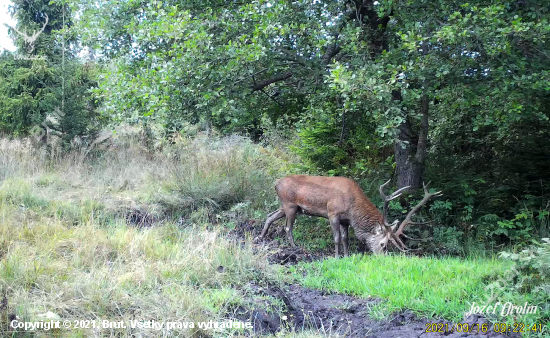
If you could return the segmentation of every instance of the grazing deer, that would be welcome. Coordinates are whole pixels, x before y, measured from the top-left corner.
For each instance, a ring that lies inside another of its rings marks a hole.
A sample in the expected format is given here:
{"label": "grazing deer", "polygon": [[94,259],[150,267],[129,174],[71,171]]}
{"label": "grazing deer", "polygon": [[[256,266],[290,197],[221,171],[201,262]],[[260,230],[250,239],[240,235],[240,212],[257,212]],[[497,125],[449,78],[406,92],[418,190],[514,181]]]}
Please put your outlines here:
{"label": "grazing deer", "polygon": [[[357,183],[347,178],[300,175],[290,175],[277,181],[275,188],[281,204],[281,208],[269,214],[260,237],[264,238],[270,226],[273,222],[286,216],[286,234],[291,245],[295,248],[292,232],[296,214],[303,214],[321,217],[329,219],[331,225],[335,246],[335,256],[339,257],[339,244],[342,239],[345,257],[348,255],[348,229],[350,224],[354,229],[356,236],[367,244],[370,250],[377,254],[385,251],[389,240],[401,251],[408,249],[399,237],[401,236],[408,238],[403,232],[407,226],[416,223],[411,221],[412,216],[433,196],[439,196],[442,192],[430,193],[424,184],[424,198],[406,216],[404,221],[398,226],[399,221],[395,220],[391,225],[387,220],[387,211],[390,201],[400,196],[409,186],[401,188],[387,197],[383,190],[390,180],[380,186],[379,190],[384,202],[382,214],[365,195]],[[340,224],[344,230],[341,237]]]}

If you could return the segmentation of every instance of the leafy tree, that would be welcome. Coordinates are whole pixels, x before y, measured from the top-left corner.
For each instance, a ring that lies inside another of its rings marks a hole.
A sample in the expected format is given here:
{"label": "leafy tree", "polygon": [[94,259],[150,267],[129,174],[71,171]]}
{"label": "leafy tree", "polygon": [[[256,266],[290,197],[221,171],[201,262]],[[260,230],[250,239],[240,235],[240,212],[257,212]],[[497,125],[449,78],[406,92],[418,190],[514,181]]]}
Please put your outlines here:
{"label": "leafy tree", "polygon": [[[376,168],[387,171],[385,164],[394,162],[398,188],[407,185],[416,190],[428,177],[444,188],[450,201],[434,204],[433,210],[451,214],[446,219],[467,234],[473,223],[483,224],[482,215],[493,215],[501,221],[515,217],[523,210],[509,196],[529,199],[535,209],[545,211],[548,174],[542,167],[547,164],[548,142],[549,54],[549,1],[480,1],[469,3],[450,0],[383,1],[361,0],[323,1],[185,1],[118,1],[73,3],[84,12],[77,26],[84,43],[93,48],[99,57],[109,63],[98,92],[106,102],[105,109],[120,120],[159,120],[169,130],[179,129],[184,122],[213,126],[225,132],[244,132],[258,138],[267,124],[296,130],[301,139],[295,149],[309,164],[312,170],[363,177]],[[488,234],[498,235],[497,229],[488,229]]]}
{"label": "leafy tree", "polygon": [[[17,53],[4,52],[0,57],[0,122],[0,129],[18,135],[25,135],[37,125],[50,128],[54,134],[61,137],[67,144],[76,137],[93,137],[99,126],[100,120],[97,109],[98,104],[88,90],[97,85],[96,76],[96,68],[93,63],[83,63],[77,57],[76,36],[65,32],[72,27],[71,12],[67,9],[63,10],[63,4],[51,3],[47,1],[35,0],[37,1],[15,1],[10,10],[18,23],[17,27],[11,27],[10,32],[18,49]],[[54,115],[58,120],[46,119],[48,115]],[[29,40],[29,36],[36,37],[34,41]]]}

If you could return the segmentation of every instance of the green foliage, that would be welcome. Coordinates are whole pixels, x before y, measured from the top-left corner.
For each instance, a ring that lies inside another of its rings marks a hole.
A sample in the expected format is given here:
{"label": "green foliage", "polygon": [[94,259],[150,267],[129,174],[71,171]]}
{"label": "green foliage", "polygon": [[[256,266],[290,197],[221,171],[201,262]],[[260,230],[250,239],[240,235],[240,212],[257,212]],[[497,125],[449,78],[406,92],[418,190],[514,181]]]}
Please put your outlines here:
{"label": "green foliage", "polygon": [[[107,2],[73,1],[67,9],[67,40],[79,38],[82,45],[87,46],[102,64],[95,93],[107,117],[114,120],[163,125],[165,135],[194,126],[196,131],[248,134],[255,140],[278,129],[298,136],[293,149],[305,162],[297,170],[310,173],[353,177],[364,184],[403,174],[408,163],[419,163],[417,172],[445,193],[445,201],[436,201],[429,209],[435,225],[453,229],[436,234],[449,240],[450,251],[457,252],[459,243],[482,240],[490,244],[528,244],[548,231],[548,196],[550,139],[550,91],[549,0],[532,3],[514,0],[467,3],[452,1],[331,1],[257,2],[116,0]],[[24,66],[5,62],[9,86],[0,84],[0,96],[17,86],[14,79],[27,79],[26,87],[1,97],[0,128],[19,130],[21,134],[59,104],[58,77],[53,66],[31,61],[37,72],[15,72]],[[227,184],[222,177],[196,177],[193,185],[175,189],[202,205],[225,205],[244,199],[243,184]],[[51,12],[52,28],[39,39],[37,52],[54,45],[46,61],[59,66],[59,51],[60,3],[44,4],[33,6],[22,4],[23,27],[36,29],[42,21],[41,11]],[[88,74],[90,81],[68,81],[67,91],[75,105],[66,116],[74,121],[61,128],[68,139],[89,129],[95,110],[83,109],[91,94],[74,100],[81,89],[95,87],[95,74]],[[215,188],[216,183],[237,189],[239,197]],[[32,23],[29,8],[41,9]],[[77,74],[78,63],[65,73]],[[55,84],[43,88],[37,84],[48,81]],[[369,197],[376,195],[376,189],[368,189]]]}
{"label": "green foliage", "polygon": [[7,52],[3,52],[0,56],[0,127],[3,132],[9,132],[15,135],[24,135],[29,132],[33,126],[41,124],[44,120],[48,112],[53,112],[55,107],[57,100],[52,88],[43,84],[50,84],[55,81],[55,76],[53,70],[47,66],[47,62],[42,60],[32,61],[27,61],[15,60],[13,55]]}
{"label": "green foliage", "polygon": [[[272,16],[270,7],[265,4],[237,4],[228,12],[221,6],[210,7],[206,4],[182,4],[154,2],[135,2],[117,1],[102,5],[107,8],[97,9],[94,3],[82,6],[88,15],[84,16],[80,28],[87,44],[114,45],[109,52],[118,58],[113,58],[111,70],[105,74],[99,93],[105,98],[107,110],[119,120],[135,120],[150,116],[162,123],[170,130],[178,130],[184,121],[216,126],[225,130],[249,132],[256,138],[262,115],[268,112],[273,117],[281,114],[275,101],[270,101],[261,91],[253,92],[250,81],[254,74],[268,75],[274,73],[259,71],[271,62],[263,45],[275,32],[256,25],[269,26],[267,21]],[[133,17],[127,14],[139,11],[145,15]],[[103,34],[99,27],[109,27],[109,34]],[[130,39],[137,48],[127,44]],[[132,36],[128,41],[120,38]]]}
{"label": "green foliage", "polygon": [[[550,322],[550,240],[547,238],[543,238],[541,244],[533,245],[516,253],[512,252],[501,252],[501,257],[512,262],[512,266],[508,269],[493,282],[487,286],[487,303],[494,303],[496,299],[502,303],[507,302],[514,304],[522,305],[526,303],[531,306],[537,306],[537,313],[527,314],[517,314],[513,316],[508,316],[507,321],[509,325],[515,322],[525,323],[527,328],[535,324]],[[543,333],[538,333],[527,331],[526,337],[543,337],[547,336],[549,327],[545,327]]]}
{"label": "green foliage", "polygon": [[500,257],[508,259],[514,262],[513,266],[503,277],[502,281],[505,287],[508,287],[520,293],[530,293],[537,294],[548,301],[550,301],[550,238],[543,238],[541,245],[534,245],[521,251],[518,253],[502,252]]}
{"label": "green foliage", "polygon": [[92,96],[91,88],[96,87],[98,70],[94,63],[81,61],[71,44],[75,42],[75,36],[71,30],[72,23],[70,10],[66,8],[64,14],[62,5],[47,1],[15,1],[11,10],[18,23],[17,29],[22,32],[38,31],[48,19],[45,29],[30,46],[28,42],[23,41],[22,36],[10,28],[10,33],[19,49],[15,54],[5,51],[0,55],[0,131],[14,135],[40,134],[49,129],[53,135],[60,137],[65,145],[69,145],[71,141],[91,143],[106,117],[100,117],[98,109],[100,102]]}
{"label": "green foliage", "polygon": [[463,315],[469,309],[468,302],[479,301],[484,292],[486,278],[493,278],[505,269],[503,262],[495,260],[461,260],[454,258],[439,259],[427,257],[420,258],[416,257],[397,256],[371,255],[367,256],[354,256],[338,259],[332,258],[293,267],[294,276],[306,286],[331,291],[341,292],[364,297],[379,297],[385,300],[372,311],[385,315],[407,308],[419,314],[430,316],[435,313],[444,318],[458,321],[463,319]]}
{"label": "green foliage", "polygon": [[456,255],[462,253],[463,243],[463,232],[459,231],[454,227],[435,227],[433,230],[433,243],[439,246],[438,250],[440,253],[443,249],[445,254],[451,254]]}

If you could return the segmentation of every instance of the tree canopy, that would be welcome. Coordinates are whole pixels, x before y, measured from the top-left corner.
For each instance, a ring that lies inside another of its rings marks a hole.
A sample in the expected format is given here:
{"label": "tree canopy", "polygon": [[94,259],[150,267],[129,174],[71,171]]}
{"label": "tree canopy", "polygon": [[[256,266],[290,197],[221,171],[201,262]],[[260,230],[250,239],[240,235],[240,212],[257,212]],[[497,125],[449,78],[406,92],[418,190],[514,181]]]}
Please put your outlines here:
{"label": "tree canopy", "polygon": [[[550,84],[549,1],[517,0],[493,0],[469,2],[446,0],[429,0],[255,1],[169,1],[118,0],[112,1],[68,1],[67,7],[74,46],[87,46],[100,66],[98,85],[94,90],[103,114],[114,121],[155,122],[162,124],[167,133],[181,130],[185,122],[225,132],[247,134],[257,141],[269,130],[283,130],[298,135],[294,148],[311,172],[368,179],[397,176],[397,187],[420,188],[423,181],[431,180],[447,191],[448,201],[437,201],[432,208],[446,224],[467,231],[473,223],[490,235],[509,236],[529,228],[528,233],[544,232],[543,226],[521,220],[522,215],[547,219],[548,211]],[[31,125],[20,117],[32,111],[44,116],[44,111],[13,103],[24,93],[19,89],[8,95],[0,119],[4,121],[17,114],[18,124]],[[45,37],[59,29],[59,5],[65,2],[56,1],[48,8],[51,24]],[[3,78],[24,77],[4,55]],[[40,22],[42,9],[19,24],[35,26]]]}

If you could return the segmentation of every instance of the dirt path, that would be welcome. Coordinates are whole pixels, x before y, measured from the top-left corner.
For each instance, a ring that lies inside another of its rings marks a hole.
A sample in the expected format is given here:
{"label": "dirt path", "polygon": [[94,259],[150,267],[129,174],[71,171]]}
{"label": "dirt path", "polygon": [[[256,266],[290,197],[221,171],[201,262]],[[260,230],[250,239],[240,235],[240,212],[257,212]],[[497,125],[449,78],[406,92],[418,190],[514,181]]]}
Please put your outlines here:
{"label": "dirt path", "polygon": [[[473,331],[469,333],[458,332],[447,332],[442,333],[426,332],[432,323],[445,323],[450,331],[454,325],[447,321],[422,319],[409,312],[397,313],[388,320],[380,321],[371,319],[369,315],[372,306],[381,301],[377,299],[362,299],[340,294],[328,294],[318,290],[308,289],[295,284],[289,285],[283,290],[273,286],[269,287],[262,287],[251,284],[257,295],[267,295],[283,300],[289,310],[284,320],[274,313],[270,314],[262,310],[247,311],[241,307],[238,312],[238,319],[252,321],[255,335],[274,333],[285,326],[291,329],[313,329],[325,336],[336,334],[347,337],[398,338],[409,338],[448,337],[452,338],[465,337],[520,337],[520,335],[510,335],[506,336],[493,331],[493,326],[480,316],[470,316],[460,324],[468,324]],[[477,333],[484,323],[491,329],[486,333]]]}
{"label": "dirt path", "polygon": [[[289,311],[282,318],[273,313],[269,313],[262,309],[248,310],[242,307],[235,310],[232,316],[242,320],[252,320],[255,335],[274,333],[280,330],[284,326],[298,330],[306,328],[316,330],[324,335],[335,334],[347,337],[398,338],[419,338],[446,337],[450,338],[467,337],[522,337],[518,334],[505,335],[495,332],[492,325],[482,317],[474,315],[463,320],[460,324],[468,324],[472,332],[458,332],[449,321],[433,319],[431,320],[420,318],[408,311],[396,314],[385,320],[374,320],[369,317],[372,306],[380,302],[380,299],[365,299],[339,294],[330,294],[320,290],[308,289],[296,284],[287,285],[282,288],[275,286],[262,286],[251,283],[250,287],[256,296],[271,296],[284,302]],[[270,245],[276,252],[269,257],[270,263],[288,265],[303,261],[312,261],[324,258],[330,253],[309,253],[297,248],[279,247],[276,242],[268,239],[256,245]],[[257,237],[258,226],[250,222],[243,222],[229,235],[243,238],[247,232]],[[432,323],[442,323],[445,332],[427,332]],[[489,331],[482,333],[477,331],[486,323]]]}

